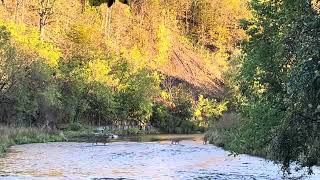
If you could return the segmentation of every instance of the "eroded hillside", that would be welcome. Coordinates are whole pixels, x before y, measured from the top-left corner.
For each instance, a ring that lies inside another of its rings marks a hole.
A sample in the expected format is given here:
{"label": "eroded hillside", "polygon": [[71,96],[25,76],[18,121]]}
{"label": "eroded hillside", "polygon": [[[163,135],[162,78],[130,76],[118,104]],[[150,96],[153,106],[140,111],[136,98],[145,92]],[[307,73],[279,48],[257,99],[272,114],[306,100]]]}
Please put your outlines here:
{"label": "eroded hillside", "polygon": [[199,2],[192,0],[181,0],[174,3],[158,0],[148,1],[140,0],[132,1],[130,7],[117,2],[109,9],[105,3],[92,8],[87,1],[83,7],[81,2],[76,0],[70,1],[51,0],[47,1],[23,0],[14,1],[5,1],[1,7],[2,21],[24,25],[31,29],[39,30],[41,38],[45,41],[53,44],[59,48],[64,58],[78,53],[78,56],[85,56],[88,60],[92,58],[101,58],[101,56],[122,56],[130,60],[132,64],[138,68],[146,66],[159,71],[168,76],[172,76],[202,90],[209,92],[220,92],[223,86],[223,73],[228,67],[227,60],[234,47],[235,43],[244,37],[243,33],[238,24],[239,19],[247,17],[249,13],[245,10],[246,3],[239,1],[211,1],[207,0]]}
{"label": "eroded hillside", "polygon": [[228,60],[238,42],[246,36],[238,24],[241,19],[249,17],[245,0],[205,0],[201,1],[191,0],[179,0],[174,2],[163,0],[132,0],[129,5],[116,1],[109,8],[106,3],[97,3],[93,5],[91,1],[75,0],[68,1],[58,0],[4,0],[0,7],[0,45],[2,50],[0,68],[0,123],[22,122],[54,129],[56,125],[74,122],[83,122],[93,124],[112,124],[117,126],[138,125],[144,128],[150,121],[154,124],[169,120],[171,129],[167,129],[160,123],[158,127],[167,132],[191,132],[199,128],[205,128],[226,109],[226,104],[219,96],[223,90],[224,82],[223,73],[228,70]]}

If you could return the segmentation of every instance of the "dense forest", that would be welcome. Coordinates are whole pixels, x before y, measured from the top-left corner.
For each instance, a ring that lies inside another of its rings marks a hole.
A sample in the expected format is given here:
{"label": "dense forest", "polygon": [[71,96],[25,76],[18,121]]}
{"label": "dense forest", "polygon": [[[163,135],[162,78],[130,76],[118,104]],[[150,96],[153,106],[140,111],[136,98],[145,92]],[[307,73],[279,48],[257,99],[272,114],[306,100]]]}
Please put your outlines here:
{"label": "dense forest", "polygon": [[[51,128],[63,124],[79,122],[95,125],[138,125],[144,127],[150,122],[165,132],[186,133],[207,128],[210,121],[217,119],[226,109],[226,102],[221,94],[224,83],[223,73],[228,67],[228,59],[239,40],[246,36],[238,24],[239,20],[247,17],[249,13],[244,2],[236,1],[178,1],[174,3],[158,1],[132,1],[129,6],[116,1],[113,5],[98,1],[88,2],[50,0],[48,1],[4,1],[1,7],[1,59],[1,122],[10,125],[15,123]],[[214,6],[217,11],[211,11]]]}
{"label": "dense forest", "polygon": [[285,171],[290,172],[290,165],[295,162],[301,167],[310,167],[320,164],[320,46],[320,0],[190,0],[132,0],[128,1],[78,0],[65,1],[61,0],[1,0],[0,10],[0,123],[7,127],[12,126],[20,126],[33,127],[48,131],[55,131],[65,128],[85,125],[92,126],[113,126],[117,128],[141,131],[149,131],[151,126],[156,131],[167,133],[191,133],[207,131],[206,136],[212,143],[226,148],[236,153],[247,153],[266,157],[280,163]]}

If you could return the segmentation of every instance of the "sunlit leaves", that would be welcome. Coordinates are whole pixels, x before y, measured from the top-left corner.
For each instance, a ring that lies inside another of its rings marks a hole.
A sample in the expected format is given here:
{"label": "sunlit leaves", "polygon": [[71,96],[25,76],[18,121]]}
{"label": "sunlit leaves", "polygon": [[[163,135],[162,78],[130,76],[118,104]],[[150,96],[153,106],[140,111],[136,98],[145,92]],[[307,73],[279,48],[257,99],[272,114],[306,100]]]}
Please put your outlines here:
{"label": "sunlit leaves", "polygon": [[102,84],[105,84],[109,86],[113,86],[117,84],[115,82],[112,78],[112,76],[110,73],[111,69],[105,60],[94,60],[89,62],[87,68],[86,68],[84,73],[88,74],[87,75],[87,81],[90,82],[98,82]]}
{"label": "sunlit leaves", "polygon": [[194,111],[194,121],[199,124],[200,127],[203,127],[208,128],[209,126],[214,124],[222,115],[227,109],[227,102],[217,102],[214,100],[212,100],[205,98],[201,95],[200,94],[198,101],[195,106]]}
{"label": "sunlit leaves", "polygon": [[156,62],[154,62],[157,66],[155,67],[158,67],[160,65],[166,64],[169,58],[169,54],[171,46],[171,41],[172,43],[170,36],[170,31],[164,24],[160,24],[157,32],[158,44],[158,55],[156,59]]}
{"label": "sunlit leaves", "polygon": [[37,56],[44,59],[44,62],[52,66],[57,66],[61,53],[58,48],[57,48],[53,45],[49,43],[43,42],[39,39],[39,34],[35,29],[26,27],[25,25],[21,24],[16,24],[12,22],[8,23],[0,20],[0,25],[4,25],[7,28],[11,35],[12,39],[23,53],[29,54],[35,56]]}
{"label": "sunlit leaves", "polygon": [[238,144],[233,148],[242,152],[261,152],[273,159],[282,164],[283,170],[289,172],[291,164],[295,162],[302,166],[310,167],[319,163],[315,150],[318,142],[314,140],[319,138],[319,124],[315,122],[320,118],[316,114],[316,108],[320,102],[317,94],[320,87],[314,84],[317,78],[316,72],[319,67],[319,26],[314,24],[319,24],[319,15],[311,8],[311,1],[298,0],[266,1],[255,0],[251,2],[254,18],[245,24],[250,39],[243,44],[243,49],[244,55],[239,67],[240,72],[237,76],[236,81],[238,90],[245,101],[240,101],[240,107],[243,116],[248,119],[244,122],[233,142]]}

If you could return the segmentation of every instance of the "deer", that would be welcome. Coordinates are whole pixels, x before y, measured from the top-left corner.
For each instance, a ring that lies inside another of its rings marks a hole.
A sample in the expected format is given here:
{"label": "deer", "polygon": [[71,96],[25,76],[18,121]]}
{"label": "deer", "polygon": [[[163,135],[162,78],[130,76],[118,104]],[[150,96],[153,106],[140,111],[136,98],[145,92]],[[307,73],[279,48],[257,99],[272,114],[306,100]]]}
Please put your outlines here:
{"label": "deer", "polygon": [[102,142],[105,146],[109,141],[109,134],[107,133],[105,133],[105,128],[97,128],[95,131],[95,133],[93,133],[93,136],[91,140],[92,141],[92,145],[98,145],[99,142]]}
{"label": "deer", "polygon": [[172,140],[171,138],[171,144],[179,144],[181,140],[177,138],[173,138]]}
{"label": "deer", "polygon": [[208,142],[208,138],[209,137],[205,136],[203,138],[203,143],[205,146]]}

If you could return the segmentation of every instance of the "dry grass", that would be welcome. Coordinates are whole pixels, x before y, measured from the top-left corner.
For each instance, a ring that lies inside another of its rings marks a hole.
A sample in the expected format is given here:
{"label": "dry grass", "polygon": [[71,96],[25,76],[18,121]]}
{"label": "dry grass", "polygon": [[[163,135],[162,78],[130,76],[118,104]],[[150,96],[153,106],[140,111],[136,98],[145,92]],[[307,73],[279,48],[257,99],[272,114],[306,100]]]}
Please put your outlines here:
{"label": "dry grass", "polygon": [[203,57],[202,57],[200,52],[196,52],[197,50],[189,45],[186,45],[180,42],[176,42],[172,49],[171,56],[168,63],[165,64],[160,67],[160,71],[164,74],[171,77],[184,81],[196,88],[200,90],[216,94],[220,94],[222,92],[224,83],[222,76],[223,71],[221,67],[217,63],[213,63],[213,59],[207,60]]}

